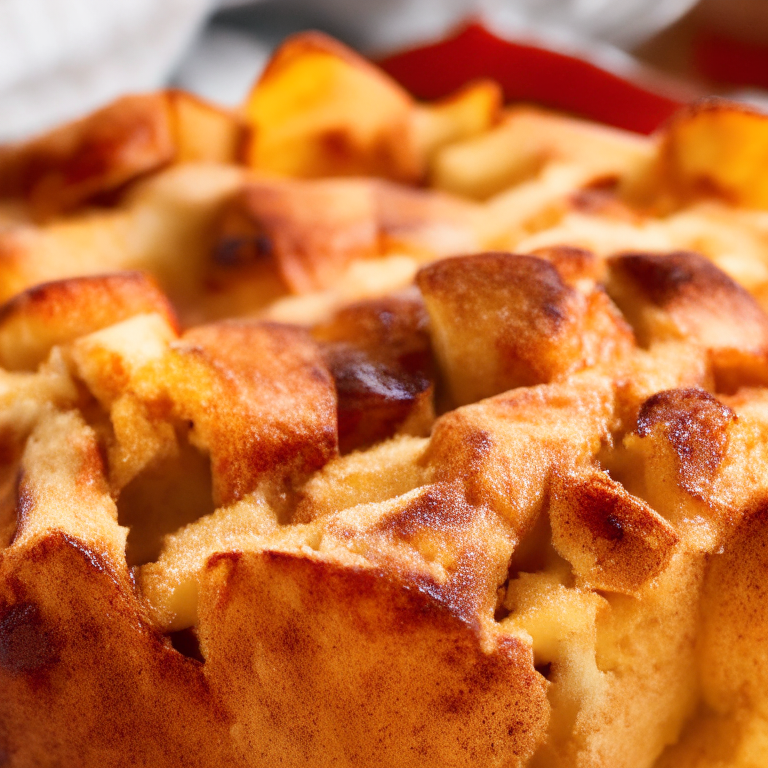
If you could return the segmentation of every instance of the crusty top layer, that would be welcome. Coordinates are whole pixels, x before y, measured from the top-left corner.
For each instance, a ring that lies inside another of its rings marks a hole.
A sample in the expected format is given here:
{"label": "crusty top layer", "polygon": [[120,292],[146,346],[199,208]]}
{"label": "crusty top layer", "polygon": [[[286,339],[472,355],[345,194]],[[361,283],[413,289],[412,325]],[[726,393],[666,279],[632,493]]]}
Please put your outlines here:
{"label": "crusty top layer", "polygon": [[79,122],[0,154],[0,648],[0,766],[299,766],[614,768],[674,764],[731,749],[734,766],[759,740],[765,697],[760,670],[768,624],[761,609],[768,425],[768,257],[760,162],[768,153],[765,116],[720,103],[684,111],[655,138],[644,139],[529,108],[501,109],[499,87],[481,82],[438,104],[420,104],[358,56],[314,33],[286,43],[238,115],[175,92],[128,97]]}

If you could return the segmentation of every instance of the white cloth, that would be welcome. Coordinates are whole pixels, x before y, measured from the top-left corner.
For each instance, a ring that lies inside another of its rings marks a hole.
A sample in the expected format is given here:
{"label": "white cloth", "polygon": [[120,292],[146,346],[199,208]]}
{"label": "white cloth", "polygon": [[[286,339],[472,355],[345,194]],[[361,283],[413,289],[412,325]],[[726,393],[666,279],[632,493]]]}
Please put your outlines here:
{"label": "white cloth", "polygon": [[123,93],[156,88],[166,80],[171,69],[192,41],[210,8],[212,0],[0,0],[0,141],[13,140],[42,130],[95,108]]}

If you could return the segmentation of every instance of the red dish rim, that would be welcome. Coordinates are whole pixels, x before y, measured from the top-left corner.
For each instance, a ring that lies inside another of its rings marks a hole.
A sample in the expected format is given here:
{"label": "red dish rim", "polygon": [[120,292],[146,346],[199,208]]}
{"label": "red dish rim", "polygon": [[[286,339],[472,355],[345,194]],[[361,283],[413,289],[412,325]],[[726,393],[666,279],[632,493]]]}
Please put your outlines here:
{"label": "red dish rim", "polygon": [[418,98],[428,100],[444,97],[469,82],[481,78],[492,78],[502,86],[507,102],[534,102],[546,107],[574,114],[612,126],[644,134],[652,133],[690,98],[679,86],[656,79],[654,83],[647,82],[650,78],[638,67],[637,77],[629,78],[615,73],[582,58],[554,51],[537,44],[504,39],[490,32],[481,23],[471,22],[444,40],[388,56],[377,62],[383,69]]}

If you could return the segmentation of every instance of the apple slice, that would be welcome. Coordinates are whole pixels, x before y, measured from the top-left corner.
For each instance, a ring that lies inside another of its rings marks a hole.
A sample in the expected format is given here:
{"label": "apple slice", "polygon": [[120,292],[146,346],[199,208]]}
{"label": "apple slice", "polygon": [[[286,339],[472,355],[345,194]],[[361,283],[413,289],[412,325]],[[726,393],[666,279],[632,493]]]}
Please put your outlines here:
{"label": "apple slice", "polygon": [[410,181],[419,179],[421,172],[411,137],[411,115],[414,100],[387,76],[348,48],[320,33],[310,32],[292,36],[281,46],[247,100],[245,113],[252,130],[245,146],[244,159],[250,167],[296,177],[371,175]]}

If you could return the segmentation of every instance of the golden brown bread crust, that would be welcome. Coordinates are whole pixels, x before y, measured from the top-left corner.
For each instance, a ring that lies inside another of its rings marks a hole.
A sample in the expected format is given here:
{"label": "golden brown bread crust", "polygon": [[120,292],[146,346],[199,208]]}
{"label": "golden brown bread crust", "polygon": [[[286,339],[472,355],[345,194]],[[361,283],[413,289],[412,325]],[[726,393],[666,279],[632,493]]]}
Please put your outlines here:
{"label": "golden brown bread crust", "polygon": [[672,526],[642,500],[629,494],[620,483],[611,480],[605,473],[594,471],[586,476],[558,479],[553,486],[551,504],[549,513],[554,547],[572,564],[576,575],[592,588],[633,595],[666,568],[680,539]]}
{"label": "golden brown bread crust", "polygon": [[159,313],[174,327],[178,324],[172,305],[147,274],[124,272],[118,274],[74,279],[41,284],[17,295],[0,307],[0,365],[7,370],[34,370],[48,355],[52,347],[69,342],[79,337],[139,314]]}
{"label": "golden brown bread crust", "polygon": [[[631,764],[643,753],[647,763],[675,736],[690,707],[692,626],[703,555],[717,547],[723,519],[738,519],[738,510],[717,501],[718,483],[735,461],[747,461],[734,410],[702,390],[670,390],[636,402],[637,422],[620,452],[610,452],[616,416],[630,392],[621,384],[642,354],[611,309],[623,346],[612,367],[588,358],[585,369],[545,384],[517,388],[442,414],[416,452],[398,459],[407,469],[398,487],[377,491],[399,454],[352,453],[350,466],[370,460],[380,480],[333,479],[330,493],[356,488],[346,506],[308,483],[299,510],[290,493],[323,465],[336,466],[336,394],[321,349],[305,330],[250,321],[217,323],[178,334],[161,314],[143,314],[77,338],[64,349],[77,389],[60,413],[45,395],[23,455],[13,538],[0,556],[5,596],[1,672],[13,693],[6,748],[16,765],[58,764],[83,746],[82,730],[64,739],[32,705],[42,697],[62,711],[77,699],[86,729],[112,701],[91,656],[78,659],[79,694],[55,681],[70,672],[85,622],[94,622],[90,652],[109,653],[113,641],[133,651],[115,681],[143,675],[123,703],[137,720],[115,720],[112,743],[93,742],[87,758],[110,766],[131,753],[137,764],[176,765],[178,750],[195,747],[192,765],[290,763],[323,754],[326,764],[514,765]],[[181,460],[192,448],[210,455],[215,513],[205,512],[144,557],[130,541],[127,568],[123,521],[150,537],[128,488],[149,479],[153,462]],[[350,306],[314,331],[327,344],[347,342],[391,365],[413,354],[429,357],[423,306],[407,295]],[[518,261],[558,286],[564,322],[582,318],[581,290],[595,292],[594,284],[570,289],[546,260],[492,254],[504,266]],[[662,664],[650,650],[652,631],[642,629],[642,650],[616,652],[614,636],[636,633],[656,605],[673,635]],[[55,542],[45,559],[66,562],[71,592],[91,607],[74,618],[56,607],[64,575],[34,569],[35,552]],[[624,759],[617,750],[610,714],[623,698],[662,709],[666,718],[651,723],[623,709],[621,732],[635,747]],[[614,453],[620,478],[622,455],[646,471],[639,499],[598,468]],[[546,314],[551,292],[543,290],[506,304],[506,312]],[[148,712],[174,712],[186,707],[155,739],[147,730]],[[681,516],[676,501],[660,503],[667,479],[694,507]],[[708,539],[690,531],[704,515],[713,520]],[[203,663],[178,652],[197,638]],[[85,295],[95,284],[74,282],[65,288]],[[184,741],[183,731],[193,726],[201,743]],[[19,721],[27,739],[14,740]],[[144,742],[167,744],[160,753]],[[631,594],[633,606],[614,602]],[[693,590],[681,604],[678,590]]]}
{"label": "golden brown bread crust", "polygon": [[68,125],[19,149],[5,147],[0,158],[0,196],[25,196],[37,215],[41,218],[77,207],[93,197],[113,190],[132,178],[171,162],[174,156],[173,138],[163,94],[149,94],[140,96],[128,96],[77,122]]}
{"label": "golden brown bread crust", "polygon": [[[162,635],[140,619],[132,587],[125,577],[117,578],[94,550],[58,531],[16,558],[4,557],[1,634],[3,691],[2,715],[4,752],[15,765],[76,765],[85,759],[107,765],[125,765],[125,759],[144,766],[176,760],[178,754],[191,750],[185,761],[190,765],[209,765],[232,758],[222,746],[227,719],[214,700],[197,664],[174,651]],[[49,724],[45,730],[29,729],[43,707]],[[103,605],[110,606],[110,622],[105,627]],[[67,684],[72,675],[84,681],[78,687]],[[88,757],[82,756],[84,743],[88,743]],[[166,717],[153,717],[160,710]]]}
{"label": "golden brown bread crust", "polygon": [[[180,460],[193,448],[209,454],[216,512],[204,511],[144,557],[128,539],[128,562],[137,565],[132,626],[152,626],[156,644],[198,641],[203,662],[183,660],[207,686],[206,715],[189,715],[226,756],[199,749],[201,766],[223,758],[244,765],[325,755],[328,765],[407,764],[571,765],[648,764],[676,735],[692,704],[692,643],[704,554],[712,552],[743,509],[730,492],[755,428],[735,415],[753,402],[745,395],[731,407],[702,390],[672,389],[647,396],[622,384],[645,355],[611,309],[623,346],[610,367],[588,358],[582,370],[456,408],[438,417],[428,439],[408,438],[416,451],[366,452],[334,460],[338,418],[328,357],[305,330],[250,321],[217,323],[178,334],[160,314],[140,315],[76,339],[65,349],[71,375],[104,410],[80,393],[70,401],[87,419],[42,408],[23,455],[14,538],[1,557],[13,570],[55,529],[86,537],[82,545],[111,553],[115,579],[131,586],[121,522],[150,537],[128,483],[149,482],[153,462]],[[391,365],[412,353],[429,357],[421,300],[406,295],[352,305],[313,331],[326,344],[346,342]],[[547,261],[492,253],[504,267],[519,260],[535,274],[546,273],[566,297],[597,291],[593,282],[570,289]],[[552,299],[545,289],[504,305],[507,318],[547,312]],[[671,638],[660,665],[649,620],[661,614]],[[18,647],[15,628],[30,611],[9,598],[8,647]],[[159,696],[194,696],[188,685],[149,678]],[[140,763],[175,764],[137,744],[125,747]],[[564,320],[579,320],[583,303],[560,303]],[[636,715],[643,703],[667,714],[651,722]],[[24,710],[26,732],[51,727]],[[45,592],[45,580],[25,571],[21,581]],[[617,427],[616,414],[635,409],[636,423]],[[605,475],[597,460],[615,464],[621,483]],[[368,479],[344,471],[369,460]],[[314,472],[298,507],[291,495]],[[447,268],[485,259],[479,256],[441,262]],[[35,759],[11,741],[19,765]],[[330,499],[316,470],[327,463]],[[114,760],[106,748],[93,748],[94,760]],[[635,650],[620,650],[625,636],[637,636]],[[30,675],[15,668],[5,670],[15,682]],[[623,757],[616,747],[621,739],[635,745]],[[485,281],[486,289],[507,290],[504,282]],[[100,441],[109,460],[108,475],[97,448]],[[622,703],[618,732],[610,714]],[[138,726],[126,739],[145,739]]]}
{"label": "golden brown bread crust", "polygon": [[339,448],[342,453],[365,447],[396,434],[428,434],[434,419],[434,374],[427,314],[420,296],[403,294],[351,304],[338,311],[327,322],[314,326],[313,337],[322,343],[323,354],[335,383]]}
{"label": "golden brown bread crust", "polygon": [[672,390],[658,393],[647,400],[639,411],[636,434],[642,439],[654,433],[669,445],[676,464],[677,485],[692,496],[702,495],[704,487],[716,473],[724,457],[728,441],[727,426],[737,418],[734,412],[707,392],[700,390]]}
{"label": "golden brown bread crust", "polygon": [[[540,258],[499,253],[487,253],[436,262],[420,270],[417,280],[430,312],[438,357],[447,372],[454,402],[462,405],[514,388],[564,378],[580,369],[619,357],[630,342],[629,330],[600,289],[580,291],[566,284],[554,266]],[[481,353],[477,347],[478,343],[485,345]]]}
{"label": "golden brown bread crust", "polygon": [[233,161],[237,154],[242,127],[235,116],[182,92],[171,90],[164,92],[125,96],[90,115],[23,144],[0,148],[0,198],[22,198],[27,202],[33,215],[42,220],[64,213],[90,202],[105,201],[127,183],[172,163],[197,160]]}
{"label": "golden brown bread crust", "polygon": [[[476,635],[440,600],[423,591],[404,590],[385,573],[359,567],[341,567],[303,556],[267,551],[260,554],[220,556],[209,563],[216,592],[215,615],[224,618],[228,630],[210,643],[210,655],[215,689],[249,713],[238,732],[236,751],[245,764],[276,763],[292,752],[298,761],[314,760],[319,753],[328,764],[437,765],[515,765],[529,753],[546,718],[547,706],[542,682],[532,668],[528,649],[512,637],[498,637],[492,650],[481,648]],[[242,675],[230,673],[246,664],[260,681],[258,688],[246,684]],[[256,654],[248,636],[253,632],[261,638]]]}
{"label": "golden brown bread crust", "polygon": [[277,472],[294,480],[318,469],[336,454],[335,399],[330,376],[317,350],[301,329],[231,321],[217,325],[201,326],[186,333],[173,350],[170,365],[171,397],[183,406],[177,411],[178,417],[194,421],[194,429],[210,454],[214,486],[216,504],[228,504],[253,491],[265,475]]}
{"label": "golden brown bread crust", "polygon": [[752,161],[768,152],[768,121],[722,103],[688,110],[651,141],[523,107],[500,112],[498,87],[477,83],[442,104],[416,104],[396,84],[335,42],[311,34],[286,42],[237,117],[177,91],[132,98],[0,156],[0,435],[0,764],[15,768],[233,766],[616,768],[757,766],[764,763],[768,716],[763,699],[765,501],[768,488],[768,230],[761,210],[768,202]]}

